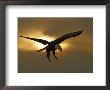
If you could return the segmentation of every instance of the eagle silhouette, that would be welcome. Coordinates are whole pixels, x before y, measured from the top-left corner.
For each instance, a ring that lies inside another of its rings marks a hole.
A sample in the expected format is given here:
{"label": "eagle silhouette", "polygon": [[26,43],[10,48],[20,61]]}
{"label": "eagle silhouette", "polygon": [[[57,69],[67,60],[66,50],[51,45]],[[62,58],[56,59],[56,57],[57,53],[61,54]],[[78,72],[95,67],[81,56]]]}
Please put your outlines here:
{"label": "eagle silhouette", "polygon": [[57,59],[56,55],[55,54],[55,50],[57,50],[57,49],[61,52],[62,52],[62,48],[59,44],[65,40],[72,37],[75,37],[81,34],[83,30],[75,32],[73,32],[65,34],[62,36],[58,38],[57,39],[50,42],[42,39],[31,38],[29,37],[20,36],[20,37],[28,39],[41,43],[45,45],[47,45],[47,46],[39,50],[36,51],[40,52],[44,50],[46,50],[46,54],[49,62],[50,62],[50,52],[52,51],[53,54],[56,59]]}

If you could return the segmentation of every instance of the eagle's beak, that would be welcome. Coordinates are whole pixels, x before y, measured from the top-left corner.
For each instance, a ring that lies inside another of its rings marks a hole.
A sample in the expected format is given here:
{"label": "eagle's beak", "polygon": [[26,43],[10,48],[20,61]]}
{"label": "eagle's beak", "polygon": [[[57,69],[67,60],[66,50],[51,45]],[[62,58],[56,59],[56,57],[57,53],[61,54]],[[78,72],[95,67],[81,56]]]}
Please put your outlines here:
{"label": "eagle's beak", "polygon": [[60,52],[62,52],[62,48],[58,50],[60,50]]}

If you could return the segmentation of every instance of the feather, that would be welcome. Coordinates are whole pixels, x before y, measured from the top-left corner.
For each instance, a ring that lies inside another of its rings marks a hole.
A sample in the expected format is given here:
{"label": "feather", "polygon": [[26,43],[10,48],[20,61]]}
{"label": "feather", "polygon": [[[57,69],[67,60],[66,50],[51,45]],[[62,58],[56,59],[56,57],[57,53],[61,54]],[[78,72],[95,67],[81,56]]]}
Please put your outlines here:
{"label": "feather", "polygon": [[36,41],[45,45],[49,43],[48,41],[41,39],[32,38],[28,37],[20,36],[21,37],[28,39],[35,41]]}
{"label": "feather", "polygon": [[51,43],[55,44],[53,45],[59,44],[65,40],[72,37],[75,37],[81,34],[83,30],[81,31],[79,31],[66,34],[62,36],[51,42]]}

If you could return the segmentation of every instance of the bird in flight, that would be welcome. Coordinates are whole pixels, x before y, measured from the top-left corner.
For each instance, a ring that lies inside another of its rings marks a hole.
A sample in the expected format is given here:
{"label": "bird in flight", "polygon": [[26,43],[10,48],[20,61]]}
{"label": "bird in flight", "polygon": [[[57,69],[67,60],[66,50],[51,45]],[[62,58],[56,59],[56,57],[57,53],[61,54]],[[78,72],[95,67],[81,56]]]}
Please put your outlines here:
{"label": "bird in flight", "polygon": [[60,43],[69,38],[74,37],[75,37],[81,34],[83,30],[75,32],[73,32],[65,34],[62,36],[58,38],[57,39],[50,42],[46,40],[33,38],[23,36],[19,36],[23,38],[24,38],[35,41],[41,43],[45,45],[47,45],[47,46],[39,50],[36,51],[40,52],[44,50],[46,50],[46,54],[49,62],[50,62],[50,52],[52,51],[53,54],[56,59],[57,59],[56,55],[55,54],[55,50],[57,50],[58,49],[61,53],[62,51],[62,46],[61,48]]}

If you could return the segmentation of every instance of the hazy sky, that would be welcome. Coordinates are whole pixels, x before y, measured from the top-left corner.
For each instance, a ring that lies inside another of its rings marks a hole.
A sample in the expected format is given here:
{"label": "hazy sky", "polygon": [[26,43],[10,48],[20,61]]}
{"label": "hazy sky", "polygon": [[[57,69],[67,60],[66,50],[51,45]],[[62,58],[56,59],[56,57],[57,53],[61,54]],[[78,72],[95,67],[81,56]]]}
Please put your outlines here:
{"label": "hazy sky", "polygon": [[63,49],[63,52],[58,51],[57,49],[56,54],[57,58],[58,57],[57,61],[52,54],[50,56],[51,62],[48,62],[48,60],[46,57],[46,53],[45,51],[41,52],[38,52],[36,51],[44,47],[45,46],[37,42],[30,40],[24,38],[18,37],[18,72],[23,73],[88,73],[93,72],[93,19],[91,18],[18,18],[18,36],[22,35],[25,36],[36,38],[39,38],[51,41],[65,34],[66,33],[74,32],[80,30],[84,30],[84,32],[79,36],[65,40],[61,45]]}

